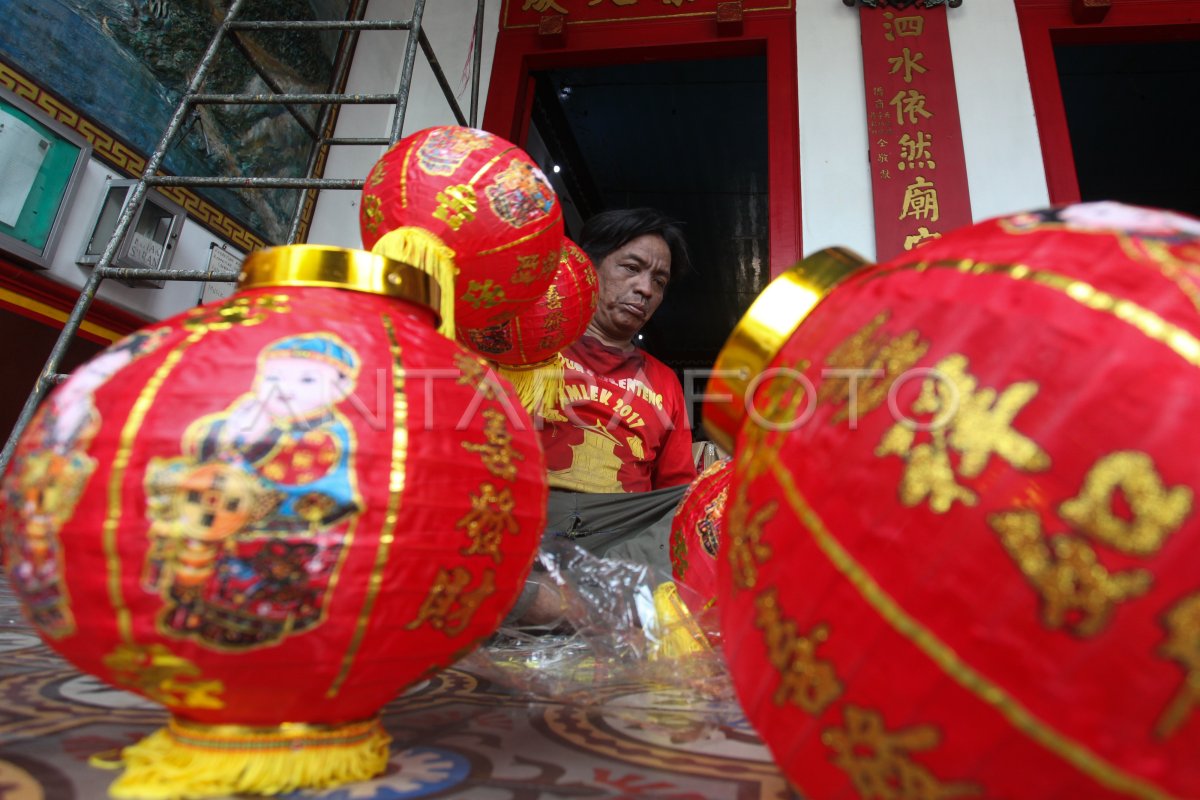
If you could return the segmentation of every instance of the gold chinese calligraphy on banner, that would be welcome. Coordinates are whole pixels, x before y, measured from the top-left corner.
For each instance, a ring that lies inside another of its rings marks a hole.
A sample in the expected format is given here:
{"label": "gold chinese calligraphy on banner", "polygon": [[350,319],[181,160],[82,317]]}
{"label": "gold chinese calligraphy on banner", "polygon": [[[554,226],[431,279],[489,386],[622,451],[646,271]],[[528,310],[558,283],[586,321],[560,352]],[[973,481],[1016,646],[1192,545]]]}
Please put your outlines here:
{"label": "gold chinese calligraphy on banner", "polygon": [[884,261],[971,222],[970,203],[945,7],[913,7],[901,11],[862,7],[860,13],[870,159],[875,220],[877,260]]}

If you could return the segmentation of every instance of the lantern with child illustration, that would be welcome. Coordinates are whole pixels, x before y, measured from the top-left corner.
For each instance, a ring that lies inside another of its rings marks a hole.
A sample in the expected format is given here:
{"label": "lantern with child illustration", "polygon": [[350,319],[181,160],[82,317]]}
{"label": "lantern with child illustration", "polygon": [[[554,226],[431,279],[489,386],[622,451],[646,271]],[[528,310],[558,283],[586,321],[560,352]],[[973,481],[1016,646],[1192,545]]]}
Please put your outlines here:
{"label": "lantern with child illustration", "polygon": [[436,332],[437,285],[421,270],[363,251],[293,245],[249,255],[238,294],[146,328],[99,355],[54,392],[21,440],[4,484],[6,568],[17,596],[46,640],[82,670],[169,707],[169,725],[121,754],[125,771],[112,788],[118,797],[202,796],[241,792],[276,793],[367,778],[385,769],[389,738],[380,724],[379,709],[405,686],[455,661],[492,632],[515,600],[539,543],[545,512],[546,476],[535,434],[515,398],[478,358]]}
{"label": "lantern with child illustration", "polygon": [[843,253],[818,253],[770,286],[739,325],[715,366],[736,402],[713,408],[710,433],[737,442],[721,560],[720,606],[727,656],[743,706],[790,778],[805,796],[1166,798],[1200,796],[1200,598],[1197,433],[1188,422],[1200,395],[1200,220],[1150,209],[1096,202],[1004,217],[952,232],[888,263],[860,269]]}

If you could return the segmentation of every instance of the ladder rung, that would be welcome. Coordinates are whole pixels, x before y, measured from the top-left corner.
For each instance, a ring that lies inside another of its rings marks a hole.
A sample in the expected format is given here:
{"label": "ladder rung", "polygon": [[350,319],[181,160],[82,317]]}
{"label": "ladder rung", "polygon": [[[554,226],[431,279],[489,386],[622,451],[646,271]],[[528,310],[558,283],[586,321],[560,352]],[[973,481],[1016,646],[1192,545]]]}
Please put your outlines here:
{"label": "ladder rung", "polygon": [[411,20],[316,21],[235,21],[229,23],[228,28],[235,31],[250,30],[344,30],[351,31],[374,30],[410,30],[412,26]]}
{"label": "ladder rung", "polygon": [[171,280],[200,282],[204,281],[217,282],[236,282],[238,278],[237,273],[212,272],[205,270],[140,269],[132,268],[105,267],[96,270],[102,277],[123,280]]}
{"label": "ladder rung", "polygon": [[388,145],[392,144],[391,140],[385,137],[369,138],[362,138],[341,137],[337,138],[324,138],[317,142],[318,146],[326,144],[331,145]]}
{"label": "ladder rung", "polygon": [[153,186],[226,187],[245,189],[270,189],[274,188],[295,189],[329,189],[358,190],[364,186],[365,179],[309,178],[220,177],[202,176],[167,176],[160,175],[145,178],[146,185]]}
{"label": "ladder rung", "polygon": [[310,104],[396,104],[397,94],[331,94],[327,93],[285,94],[219,94],[199,93],[185,99],[191,104],[261,105]]}

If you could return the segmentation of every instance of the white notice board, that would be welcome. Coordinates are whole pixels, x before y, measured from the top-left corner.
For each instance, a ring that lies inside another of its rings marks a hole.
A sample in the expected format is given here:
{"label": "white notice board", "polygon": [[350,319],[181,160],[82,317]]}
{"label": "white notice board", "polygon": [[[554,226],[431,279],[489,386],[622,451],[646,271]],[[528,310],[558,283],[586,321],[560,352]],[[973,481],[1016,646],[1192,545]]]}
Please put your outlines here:
{"label": "white notice board", "polygon": [[[237,251],[229,249],[227,245],[214,242],[210,246],[210,255],[207,270],[210,274],[227,274],[236,277],[240,271],[244,255]],[[237,282],[213,281],[206,281],[203,286],[200,302],[204,304],[229,297],[237,290]]]}

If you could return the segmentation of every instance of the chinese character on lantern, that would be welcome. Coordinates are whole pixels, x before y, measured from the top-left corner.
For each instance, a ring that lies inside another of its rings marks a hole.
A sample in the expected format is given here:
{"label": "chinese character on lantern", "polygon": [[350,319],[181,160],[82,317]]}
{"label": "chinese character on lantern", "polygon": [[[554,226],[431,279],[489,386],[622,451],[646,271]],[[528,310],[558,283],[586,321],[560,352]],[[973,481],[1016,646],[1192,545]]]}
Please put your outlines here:
{"label": "chinese character on lantern", "polygon": [[[901,502],[910,508],[927,500],[935,513],[945,513],[956,500],[970,506],[978,503],[978,494],[957,482],[958,476],[978,478],[993,454],[1020,471],[1037,472],[1049,468],[1049,456],[1034,441],[1015,430],[1014,418],[1038,393],[1038,385],[1031,381],[1016,382],[1002,390],[980,386],[978,380],[969,372],[966,356],[954,353],[940,360],[923,381],[920,394],[912,406],[913,413],[934,416],[926,428],[932,438],[930,442],[917,443],[918,430],[906,420],[895,423],[884,435],[875,452],[877,456],[899,455],[906,463],[900,489]],[[959,455],[957,467],[951,460],[951,451]]]}
{"label": "chinese character on lantern", "polygon": [[859,796],[865,798],[890,798],[894,800],[917,800],[981,795],[980,787],[964,783],[943,784],[930,770],[912,759],[911,752],[931,750],[940,744],[941,734],[933,725],[919,725],[895,731],[887,731],[880,712],[849,705],[844,710],[844,727],[825,729],[821,739],[836,754],[832,761],[848,774]]}

